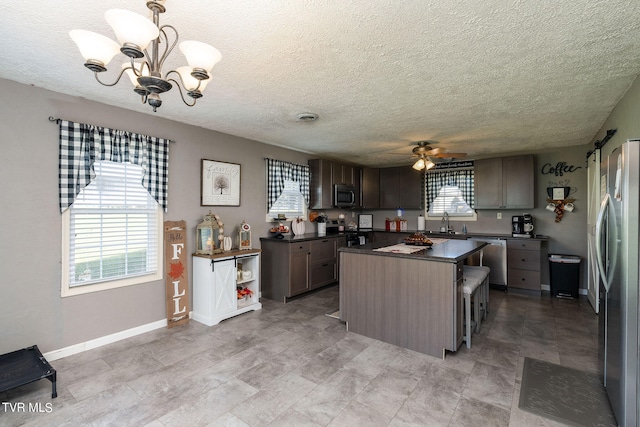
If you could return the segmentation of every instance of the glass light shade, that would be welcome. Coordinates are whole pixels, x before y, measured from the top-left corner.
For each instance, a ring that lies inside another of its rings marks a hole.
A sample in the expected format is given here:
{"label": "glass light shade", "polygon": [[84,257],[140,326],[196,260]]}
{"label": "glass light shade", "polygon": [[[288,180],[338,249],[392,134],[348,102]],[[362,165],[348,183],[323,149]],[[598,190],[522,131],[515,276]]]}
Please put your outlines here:
{"label": "glass light shade", "polygon": [[209,72],[213,67],[217,63],[221,60],[221,53],[214,47],[198,41],[188,40],[180,43],[179,47],[181,51],[185,56],[190,67],[193,68],[201,68]]}
{"label": "glass light shade", "polygon": [[155,24],[147,18],[131,11],[120,9],[113,9],[105,12],[105,18],[114,31],[118,40],[122,46],[126,43],[133,44],[144,50],[152,40],[158,38],[159,34],[159,30]]}
{"label": "glass light shade", "polygon": [[109,38],[100,34],[94,32],[83,30],[72,30],[68,33],[72,39],[77,45],[85,61],[92,60],[101,62],[102,64],[106,66],[116,54],[120,52],[120,47],[116,42]]}
{"label": "glass light shade", "polygon": [[432,169],[435,165],[436,164],[430,161],[427,161],[425,164],[426,169],[428,170]]}
{"label": "glass light shade", "polygon": [[[192,70],[190,66],[184,66],[176,69],[176,70],[180,75],[183,83],[187,91],[194,91],[197,87],[198,91],[202,93],[210,81],[212,79],[199,80],[190,75]],[[200,87],[198,88],[198,83],[200,83]]]}
{"label": "glass light shade", "polygon": [[[141,71],[142,76],[150,76],[150,71],[148,66],[146,62],[143,63],[139,62],[135,62],[134,64],[137,70]],[[138,77],[133,70],[129,68],[124,72],[129,78],[134,87],[141,86],[137,81]],[[126,62],[122,64],[122,69],[124,69],[131,66],[131,62]]]}
{"label": "glass light shade", "polygon": [[416,170],[423,170],[425,167],[425,163],[424,159],[421,158],[417,161],[416,161],[412,167]]}

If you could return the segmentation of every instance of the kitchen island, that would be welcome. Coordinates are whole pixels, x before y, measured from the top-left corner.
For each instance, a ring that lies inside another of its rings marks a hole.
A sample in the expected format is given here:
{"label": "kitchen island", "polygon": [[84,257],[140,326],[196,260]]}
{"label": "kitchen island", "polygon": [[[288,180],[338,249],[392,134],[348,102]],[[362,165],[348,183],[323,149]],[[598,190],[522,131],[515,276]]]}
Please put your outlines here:
{"label": "kitchen island", "polygon": [[[433,239],[434,245],[414,253],[390,252],[387,244],[373,243],[361,246],[340,248],[340,319],[346,322],[349,331],[443,359],[447,350],[456,352],[463,339],[463,264],[468,257],[482,250],[486,243],[475,241],[461,240]],[[405,246],[406,250],[418,250],[418,247]]]}

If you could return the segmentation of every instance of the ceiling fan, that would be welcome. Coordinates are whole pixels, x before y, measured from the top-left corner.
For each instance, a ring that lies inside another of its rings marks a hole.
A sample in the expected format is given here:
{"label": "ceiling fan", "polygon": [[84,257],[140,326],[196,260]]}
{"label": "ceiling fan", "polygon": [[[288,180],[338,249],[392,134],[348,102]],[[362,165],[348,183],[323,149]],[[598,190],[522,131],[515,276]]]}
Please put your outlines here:
{"label": "ceiling fan", "polygon": [[414,155],[420,158],[414,163],[412,167],[417,170],[421,170],[425,169],[428,170],[434,167],[436,162],[432,161],[435,159],[444,159],[465,158],[467,153],[450,153],[441,148],[433,147],[429,144],[434,142],[432,141],[419,141],[412,151]]}

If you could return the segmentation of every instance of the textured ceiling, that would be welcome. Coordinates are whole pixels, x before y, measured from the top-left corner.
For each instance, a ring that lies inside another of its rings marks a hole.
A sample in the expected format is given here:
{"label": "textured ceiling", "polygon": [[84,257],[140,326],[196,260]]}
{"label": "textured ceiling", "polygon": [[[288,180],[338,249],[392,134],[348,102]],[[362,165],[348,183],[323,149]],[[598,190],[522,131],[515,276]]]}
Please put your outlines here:
{"label": "textured ceiling", "polygon": [[[468,152],[471,158],[588,143],[640,72],[640,2],[636,0],[533,0],[352,0],[168,0],[160,23],[176,26],[182,40],[193,39],[210,43],[222,52],[222,61],[213,69],[213,78],[195,108],[183,106],[176,89],[163,95],[164,105],[154,114],[133,92],[128,80],[110,89],[97,84],[67,32],[72,29],[88,29],[115,38],[103,15],[108,8],[124,8],[147,15],[145,0],[60,0],[48,5],[36,0],[22,0],[0,4],[0,77],[259,141],[328,157],[342,158],[370,166],[409,164],[412,142],[429,139],[452,152]],[[320,116],[317,122],[297,122],[297,113],[314,112]],[[164,70],[184,64],[182,54],[176,49]],[[108,74],[113,77],[123,60],[115,57]]]}

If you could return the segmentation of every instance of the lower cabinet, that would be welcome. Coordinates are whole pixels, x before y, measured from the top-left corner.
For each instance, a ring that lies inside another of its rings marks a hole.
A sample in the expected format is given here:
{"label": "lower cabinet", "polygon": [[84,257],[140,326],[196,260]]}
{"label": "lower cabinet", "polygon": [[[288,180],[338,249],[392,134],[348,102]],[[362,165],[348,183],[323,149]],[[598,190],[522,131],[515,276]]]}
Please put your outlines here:
{"label": "lower cabinet", "polygon": [[333,283],[337,281],[337,238],[326,238],[324,239],[314,240],[310,242],[310,255],[309,278],[309,287],[313,289]]}
{"label": "lower cabinet", "polygon": [[337,250],[339,237],[328,237],[301,241],[286,241],[267,238],[261,239],[262,257],[262,290],[264,298],[285,302],[290,298],[304,293],[336,282],[338,277]]}
{"label": "lower cabinet", "polygon": [[261,308],[260,298],[260,260],[259,250],[238,251],[209,256],[205,255],[193,255],[193,306],[192,319],[209,326],[216,324],[223,320],[251,310],[257,310]]}
{"label": "lower cabinet", "polygon": [[537,291],[541,291],[541,241],[537,240],[517,240],[507,240],[507,277],[508,287]]}

